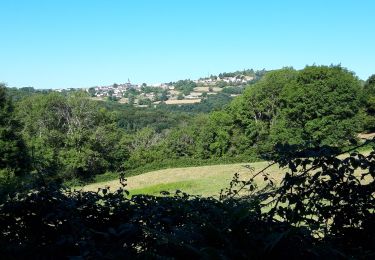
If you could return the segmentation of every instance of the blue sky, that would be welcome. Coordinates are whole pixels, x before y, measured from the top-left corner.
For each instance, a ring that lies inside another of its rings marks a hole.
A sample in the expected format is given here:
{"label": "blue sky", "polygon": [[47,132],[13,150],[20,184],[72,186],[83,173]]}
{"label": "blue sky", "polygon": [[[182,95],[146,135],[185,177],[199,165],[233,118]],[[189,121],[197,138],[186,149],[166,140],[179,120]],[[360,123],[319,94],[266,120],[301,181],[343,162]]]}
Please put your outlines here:
{"label": "blue sky", "polygon": [[339,64],[353,71],[362,79],[367,79],[371,74],[375,74],[375,1],[370,0],[312,1],[276,1],[246,1],[232,0],[228,1],[164,0],[27,0],[0,0],[0,82],[4,82],[11,87],[59,88],[78,87],[86,87],[126,82],[128,78],[135,83],[154,83],[174,81],[187,78],[194,79],[211,74],[251,68],[258,69],[274,69],[289,66],[299,69],[312,64]]}

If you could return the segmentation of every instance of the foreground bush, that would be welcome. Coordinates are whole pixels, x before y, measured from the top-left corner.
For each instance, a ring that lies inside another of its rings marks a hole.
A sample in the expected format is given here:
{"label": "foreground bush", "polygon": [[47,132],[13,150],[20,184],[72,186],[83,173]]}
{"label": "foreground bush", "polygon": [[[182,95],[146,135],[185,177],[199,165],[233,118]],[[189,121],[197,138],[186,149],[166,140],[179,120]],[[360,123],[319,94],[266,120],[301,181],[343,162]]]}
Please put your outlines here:
{"label": "foreground bush", "polygon": [[261,215],[258,201],[245,202],[237,200],[219,201],[213,199],[191,198],[181,195],[170,197],[137,196],[126,200],[122,192],[108,193],[104,190],[97,193],[85,192],[64,193],[48,188],[44,188],[17,199],[13,199],[1,206],[0,225],[0,251],[4,258],[43,258],[80,256],[87,258],[151,257],[200,258],[231,258],[235,259],[260,258],[265,256],[310,257],[317,255],[334,255],[334,251],[326,251],[307,233],[302,230],[280,222],[266,222]]}
{"label": "foreground bush", "polygon": [[[337,159],[328,149],[301,159],[298,152],[278,157],[277,162],[288,167],[288,172],[282,184],[276,187],[271,183],[261,190],[256,189],[253,178],[247,181],[239,181],[236,177],[227,192],[222,194],[221,199],[192,197],[179,191],[172,195],[158,197],[141,195],[129,198],[127,190],[121,189],[114,192],[104,189],[94,192],[88,192],[64,190],[52,185],[40,185],[26,193],[10,197],[0,207],[0,253],[5,259],[22,258],[55,258],[78,257],[90,259],[103,258],[150,258],[154,259],[167,258],[187,259],[204,258],[252,259],[277,258],[335,259],[352,258],[370,259],[375,257],[375,240],[373,236],[375,230],[374,203],[375,185],[375,151],[366,156],[354,153],[344,159]],[[272,180],[265,170],[254,175],[264,175],[265,180]],[[243,190],[248,190],[248,196],[243,196]]]}

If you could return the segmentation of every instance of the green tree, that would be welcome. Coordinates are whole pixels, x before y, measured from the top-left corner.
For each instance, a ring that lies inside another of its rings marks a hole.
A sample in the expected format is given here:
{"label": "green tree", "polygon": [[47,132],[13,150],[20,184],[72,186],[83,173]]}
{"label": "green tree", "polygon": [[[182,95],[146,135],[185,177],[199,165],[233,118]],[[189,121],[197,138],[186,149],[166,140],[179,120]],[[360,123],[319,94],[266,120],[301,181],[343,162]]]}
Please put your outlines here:
{"label": "green tree", "polygon": [[256,146],[259,150],[259,148],[268,144],[268,140],[271,128],[277,123],[281,103],[280,94],[287,85],[294,80],[298,72],[291,68],[285,68],[280,70],[269,72],[259,81],[245,90],[244,94],[235,99],[230,105],[229,110],[231,113],[237,126],[242,129],[248,139],[247,142],[249,147]]}
{"label": "green tree", "polygon": [[223,88],[222,92],[224,93],[231,94],[242,94],[244,91],[244,87],[240,86],[229,86],[224,88]]}
{"label": "green tree", "polygon": [[96,92],[94,87],[90,87],[88,90],[88,94],[89,93],[91,97],[94,97]]}
{"label": "green tree", "polygon": [[130,155],[128,160],[123,162],[123,167],[126,169],[130,169],[145,165],[152,162],[157,161],[162,161],[163,157],[161,150],[158,145],[159,145],[162,139],[162,134],[156,133],[154,129],[146,127],[136,132],[134,135],[128,137],[125,142],[130,151]]}
{"label": "green tree", "polygon": [[233,125],[233,121],[231,115],[223,111],[215,111],[210,114],[208,118],[204,122],[204,117],[200,117],[200,121],[196,121],[197,125],[199,125],[199,130],[196,135],[197,137],[197,152],[198,156],[204,159],[215,157],[221,157],[226,155],[231,145],[231,137]]}
{"label": "green tree", "polygon": [[194,156],[196,149],[195,145],[196,143],[196,138],[197,134],[194,130],[194,127],[189,126],[185,123],[180,126],[173,129],[169,132],[164,143],[164,149],[163,153],[164,153],[166,158],[172,158],[177,159],[183,157],[190,157]]}
{"label": "green tree", "polygon": [[222,80],[218,81],[215,83],[215,85],[216,87],[223,88],[229,85],[228,84],[228,83]]}
{"label": "green tree", "polygon": [[92,151],[98,152],[104,161],[102,163],[105,167],[106,170],[119,172],[121,170],[121,166],[124,161],[128,159],[129,155],[129,149],[125,132],[114,123],[105,124],[98,126],[95,130],[91,135],[89,140],[88,145]]}
{"label": "green tree", "polygon": [[29,174],[31,169],[30,159],[27,148],[21,135],[20,132],[22,128],[20,122],[16,119],[14,114],[13,105],[4,85],[0,83],[0,203],[10,195],[16,192],[20,193],[25,187],[23,179],[27,180],[29,178],[25,178],[25,175]]}
{"label": "green tree", "polygon": [[180,80],[175,83],[174,82],[175,89],[180,91],[185,95],[189,95],[194,89],[197,85],[196,83],[190,80]]}
{"label": "green tree", "polygon": [[160,95],[159,99],[161,100],[159,101],[164,101],[168,100],[168,91],[167,90],[163,90]]}
{"label": "green tree", "polygon": [[129,95],[128,100],[128,104],[132,106],[133,106],[135,102],[135,98],[134,95]]}
{"label": "green tree", "polygon": [[152,102],[149,98],[141,98],[143,99],[139,99],[138,104],[141,105],[145,105],[149,106],[153,103]]}
{"label": "green tree", "polygon": [[48,94],[40,94],[31,96],[17,103],[17,118],[21,121],[23,126],[22,133],[24,139],[30,150],[34,168],[39,171],[48,172],[56,172],[59,164],[58,152],[65,146],[65,141],[66,137],[65,133],[67,130],[65,121],[59,116],[57,111],[63,111],[66,106],[66,97],[57,93],[52,93]]}
{"label": "green tree", "polygon": [[183,100],[184,98],[184,97],[183,93],[179,93],[177,97],[177,100]]}
{"label": "green tree", "polygon": [[363,91],[364,97],[365,110],[366,114],[364,120],[364,126],[365,130],[372,132],[375,131],[375,74],[371,76],[370,76],[368,80],[365,83]]}
{"label": "green tree", "polygon": [[21,126],[20,122],[15,118],[13,105],[11,101],[7,96],[6,89],[4,85],[0,84],[0,177],[4,177],[4,175],[8,175],[9,178],[13,175],[19,176],[26,173],[30,168],[30,159],[24,142],[20,134]]}
{"label": "green tree", "polygon": [[280,118],[275,124],[272,133],[273,141],[281,143],[295,144],[314,147],[324,145],[337,146],[341,146],[355,141],[356,135],[361,129],[361,122],[359,114],[361,105],[360,102],[360,83],[353,73],[339,66],[308,66],[299,72],[297,78],[285,86],[282,91]]}
{"label": "green tree", "polygon": [[104,151],[94,149],[90,138],[97,127],[101,124],[106,124],[110,115],[104,116],[103,111],[99,111],[95,103],[89,99],[87,93],[81,92],[75,92],[67,96],[62,95],[58,93],[52,93],[45,95],[35,95],[28,98],[19,103],[17,109],[18,118],[23,122],[23,128],[22,132],[27,144],[30,148],[35,168],[39,171],[50,173],[53,175],[60,172],[65,177],[73,177],[86,178],[91,175],[104,172],[109,163],[105,161]]}

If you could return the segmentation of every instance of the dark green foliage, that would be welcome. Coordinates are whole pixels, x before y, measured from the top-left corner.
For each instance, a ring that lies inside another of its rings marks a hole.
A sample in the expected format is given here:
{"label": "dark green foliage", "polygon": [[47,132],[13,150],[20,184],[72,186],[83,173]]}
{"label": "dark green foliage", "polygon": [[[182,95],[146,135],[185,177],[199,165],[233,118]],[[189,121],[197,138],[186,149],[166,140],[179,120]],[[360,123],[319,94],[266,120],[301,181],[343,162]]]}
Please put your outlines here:
{"label": "dark green foliage", "polygon": [[[375,256],[375,241],[373,237],[375,226],[373,194],[375,190],[374,181],[375,151],[368,156],[355,154],[343,159],[338,159],[330,153],[318,156],[315,160],[281,156],[279,162],[287,167],[289,173],[279,188],[257,190],[253,182],[256,175],[262,175],[268,179],[267,169],[255,174],[249,181],[241,181],[235,178],[226,197],[221,199],[192,197],[178,190],[175,195],[166,193],[167,197],[139,196],[128,197],[128,193],[123,188],[111,193],[107,188],[94,192],[62,190],[54,186],[37,186],[31,191],[9,199],[0,206],[0,252],[3,258],[24,258],[31,255],[35,258],[81,257],[86,258],[188,258],[267,259],[271,258],[286,259],[306,258],[311,259],[340,259],[351,258],[370,259]],[[237,184],[249,189],[249,195],[235,198],[241,188]],[[360,168],[364,171],[359,175],[354,174],[353,170]],[[365,176],[366,182],[361,182],[361,176]]]}
{"label": "dark green foliage", "polygon": [[371,75],[365,83],[364,89],[365,89],[366,94],[373,95],[375,95],[375,74],[374,74],[372,75]]}
{"label": "dark green foliage", "polygon": [[21,125],[19,121],[17,121],[14,115],[14,109],[11,100],[7,96],[6,89],[4,85],[0,85],[0,178],[9,177],[16,175],[18,176],[29,169],[30,165],[30,161],[27,152],[25,144],[20,135]]}
{"label": "dark green foliage", "polygon": [[112,96],[112,94],[106,98],[107,100],[107,101],[111,102],[115,102],[119,100],[119,98],[114,96]]}
{"label": "dark green foliage", "polygon": [[242,95],[233,101],[229,107],[228,111],[234,119],[234,128],[239,130],[245,134],[248,146],[247,150],[254,150],[259,154],[265,154],[271,152],[276,144],[294,144],[313,147],[327,145],[341,147],[356,143],[356,135],[362,131],[363,119],[361,96],[361,86],[359,80],[350,72],[339,66],[309,66],[299,72],[288,67],[267,73],[263,78],[253,85],[249,86]]}
{"label": "dark green foliage", "polygon": [[263,70],[254,71],[253,69],[247,69],[240,71],[240,70],[233,72],[227,72],[221,73],[217,76],[220,78],[229,77],[243,76],[260,77],[266,72],[263,68]]}
{"label": "dark green foliage", "polygon": [[238,95],[243,93],[244,91],[244,87],[240,86],[229,86],[224,88],[223,88],[222,92],[225,93],[230,94],[234,94]]}
{"label": "dark green foliage", "polygon": [[375,186],[375,151],[372,151],[369,155],[365,156],[357,152],[351,152],[347,158],[343,159],[337,158],[336,154],[324,156],[318,156],[314,158],[294,158],[280,161],[281,166],[288,166],[289,170],[286,174],[282,186],[278,188],[271,204],[276,203],[270,213],[271,216],[278,216],[295,225],[307,225],[312,231],[318,235],[334,236],[341,239],[346,237],[348,243],[364,246],[355,241],[356,237],[348,237],[362,235],[374,243],[371,233],[367,232],[371,229],[368,225],[374,222],[375,198],[374,199]]}
{"label": "dark green foliage", "polygon": [[116,117],[115,119],[119,127],[123,129],[128,133],[134,133],[139,130],[146,127],[150,127],[154,129],[158,132],[162,132],[163,130],[172,128],[185,121],[192,117],[192,115],[186,113],[182,110],[175,111],[174,108],[170,109],[168,105],[162,106],[160,105],[156,108],[140,108],[123,105],[120,105],[116,103],[110,104],[106,103],[105,106],[109,111],[113,111]]}
{"label": "dark green foliage", "polygon": [[364,119],[365,123],[365,129],[370,132],[375,131],[375,73],[374,75],[370,76],[368,80],[366,82],[363,89],[365,109],[366,114]]}
{"label": "dark green foliage", "polygon": [[64,96],[57,93],[53,93],[46,95],[35,95],[21,101],[17,105],[17,114],[19,119],[23,124],[23,136],[27,142],[33,162],[34,169],[38,172],[45,172],[50,173],[52,179],[56,177],[66,179],[74,178],[85,179],[90,179],[96,174],[100,174],[110,170],[118,170],[128,155],[128,151],[124,145],[122,140],[124,133],[117,127],[112,114],[105,110],[101,109],[92,102],[88,98],[84,93],[77,92],[69,96]]}
{"label": "dark green foliage", "polygon": [[95,93],[96,93],[95,87],[91,87],[88,89],[88,93],[89,93],[91,97],[95,97]]}
{"label": "dark green foliage", "polygon": [[[11,200],[0,207],[0,251],[5,258],[26,257],[31,255],[35,258],[66,257],[80,256],[86,258],[151,258],[168,257],[181,258],[226,257],[240,259],[252,256],[257,258],[263,255],[283,254],[282,248],[278,247],[268,249],[269,243],[267,233],[272,230],[282,233],[289,229],[287,225],[266,225],[262,223],[256,203],[242,203],[234,201],[220,202],[212,199],[190,198],[180,193],[174,197],[159,198],[147,196],[138,196],[126,200],[122,191],[110,193],[106,190],[95,193],[71,192],[67,191],[63,193],[47,188],[42,188],[22,198]],[[282,241],[293,241],[293,236],[285,235]]]}
{"label": "dark green foliage", "polygon": [[[215,87],[224,88],[228,86],[230,84],[222,80],[220,80],[215,83]],[[209,88],[209,92],[212,92],[212,87],[210,87]],[[210,89],[211,88],[211,91]]]}
{"label": "dark green foliage", "polygon": [[[296,76],[298,72],[290,68],[285,68],[280,70],[270,72],[263,77],[260,81],[245,90],[244,94],[232,102],[229,108],[229,110],[236,124],[245,134],[247,138],[247,142],[249,146],[266,146],[267,144],[271,128],[276,124],[281,106],[281,102],[280,93]],[[256,148],[261,152],[262,152],[262,148]]]}
{"label": "dark green foliage", "polygon": [[356,134],[362,130],[359,113],[361,105],[360,100],[360,95],[361,87],[358,79],[350,72],[339,66],[310,66],[299,72],[295,80],[293,80],[282,89],[281,99],[280,116],[273,130],[272,137],[273,141],[282,143],[295,144],[306,146],[319,146],[323,145],[340,146],[355,142]]}
{"label": "dark green foliage", "polygon": [[22,190],[25,182],[27,181],[28,176],[25,176],[31,168],[29,156],[24,142],[20,133],[22,127],[19,121],[15,119],[12,103],[4,85],[0,85],[0,203],[9,195]]}
{"label": "dark green foliage", "polygon": [[182,125],[179,127],[174,129],[169,133],[164,145],[167,153],[166,158],[171,158],[175,159],[187,157],[194,157],[196,150],[196,140],[195,136],[199,135],[196,128],[189,127],[186,125]]}
{"label": "dark green foliage", "polygon": [[184,95],[181,93],[179,93],[177,97],[177,100],[183,100],[184,99]]}
{"label": "dark green foliage", "polygon": [[185,95],[189,95],[194,89],[197,85],[196,83],[190,80],[179,80],[173,84],[175,87],[175,89],[180,91]]}
{"label": "dark green foliage", "polygon": [[198,151],[203,158],[218,157],[222,157],[227,154],[230,148],[230,139],[231,131],[233,124],[232,118],[225,112],[218,111],[210,114],[207,125],[203,130],[203,134],[201,134],[200,139],[200,146]]}
{"label": "dark green foliage", "polygon": [[51,92],[53,90],[47,89],[39,90],[35,89],[32,87],[24,87],[22,88],[7,88],[7,92],[9,97],[10,97],[13,102],[16,102],[23,99],[33,95],[36,94],[46,94]]}
{"label": "dark green foliage", "polygon": [[[298,147],[284,146],[275,161],[264,169],[256,173],[248,180],[239,180],[236,174],[230,186],[222,195],[222,199],[232,198],[247,191],[251,194],[258,194],[263,202],[266,212],[265,216],[271,220],[278,220],[304,230],[326,244],[329,249],[333,245],[341,249],[336,251],[338,257],[359,256],[369,260],[374,257],[375,240],[373,234],[375,227],[375,151],[374,140],[370,140],[373,147],[371,154],[366,155],[356,152],[357,147],[351,150],[349,156],[342,158],[345,153],[338,153],[336,147],[326,147],[320,150],[316,149],[294,149]],[[268,174],[267,169],[274,164],[287,168],[285,175],[280,185],[275,186],[272,175]],[[268,186],[256,191],[255,177],[263,177]]]}
{"label": "dark green foliage", "polygon": [[157,107],[163,111],[167,111],[172,114],[176,113],[177,112],[185,112],[193,114],[208,113],[212,112],[213,111],[221,110],[225,107],[232,101],[232,97],[230,97],[230,95],[223,93],[219,93],[215,95],[207,95],[201,102],[196,104],[176,105],[160,105]]}

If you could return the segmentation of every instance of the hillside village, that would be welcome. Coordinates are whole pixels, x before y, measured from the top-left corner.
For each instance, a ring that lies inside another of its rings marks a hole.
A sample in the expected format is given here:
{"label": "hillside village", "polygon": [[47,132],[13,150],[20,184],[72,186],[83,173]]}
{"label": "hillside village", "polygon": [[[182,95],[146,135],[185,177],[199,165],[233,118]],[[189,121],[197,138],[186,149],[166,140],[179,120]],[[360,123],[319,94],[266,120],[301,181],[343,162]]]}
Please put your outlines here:
{"label": "hillside village", "polygon": [[192,104],[201,102],[205,98],[210,95],[215,95],[221,92],[233,97],[241,94],[245,86],[254,82],[264,74],[264,70],[254,72],[252,69],[230,73],[222,73],[217,76],[212,76],[195,80],[180,80],[176,82],[162,83],[147,85],[146,83],[140,84],[134,84],[130,82],[118,84],[116,83],[106,86],[98,86],[85,89],[91,96],[94,100],[108,100],[131,104],[137,106],[146,106],[158,104],[162,102],[166,104]]}

